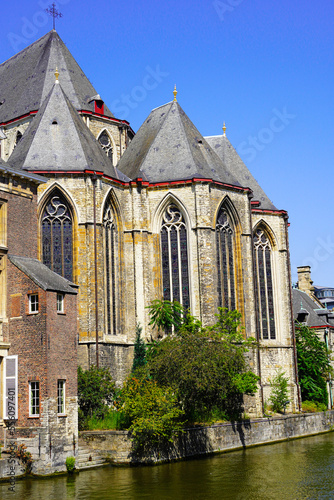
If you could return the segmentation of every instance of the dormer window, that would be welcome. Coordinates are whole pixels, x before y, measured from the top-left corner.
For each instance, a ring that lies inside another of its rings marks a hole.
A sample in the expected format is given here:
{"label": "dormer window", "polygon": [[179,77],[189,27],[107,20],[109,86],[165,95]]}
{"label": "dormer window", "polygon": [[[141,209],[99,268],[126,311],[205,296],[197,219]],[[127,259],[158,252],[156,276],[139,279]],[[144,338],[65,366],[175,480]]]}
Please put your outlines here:
{"label": "dormer window", "polygon": [[95,113],[103,115],[104,113],[104,102],[101,100],[95,100],[94,102],[95,106],[95,110],[94,108]]}
{"label": "dormer window", "polygon": [[58,122],[55,120],[53,120],[52,123],[52,125],[58,125]]}

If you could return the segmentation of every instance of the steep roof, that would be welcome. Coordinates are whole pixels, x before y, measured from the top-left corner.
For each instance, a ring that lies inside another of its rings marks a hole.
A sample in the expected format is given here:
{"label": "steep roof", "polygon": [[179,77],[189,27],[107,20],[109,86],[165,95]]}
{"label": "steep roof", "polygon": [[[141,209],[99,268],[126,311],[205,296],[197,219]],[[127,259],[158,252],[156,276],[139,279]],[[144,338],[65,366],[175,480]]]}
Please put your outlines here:
{"label": "steep roof", "polygon": [[222,135],[216,136],[205,137],[206,140],[237,179],[242,186],[251,188],[254,195],[254,201],[260,201],[260,208],[271,210],[277,210],[277,209],[265,193],[248,169],[226,136],[227,135]]}
{"label": "steep roof", "polygon": [[111,177],[122,180],[129,180],[115,169],[110,161],[63,91],[62,84],[55,82],[40,109],[30,124],[10,157],[11,166],[26,170],[39,171],[80,171],[89,170],[100,171]]}
{"label": "steep roof", "polygon": [[292,294],[293,310],[294,318],[297,319],[298,314],[303,308],[308,314],[306,317],[306,322],[307,326],[314,327],[318,326],[325,327],[326,325],[330,325],[334,326],[334,314],[330,311],[325,308],[319,308],[319,304],[314,300],[305,292],[298,289],[292,289]]}
{"label": "steep roof", "polygon": [[54,291],[72,294],[78,294],[78,286],[49,269],[48,267],[36,259],[18,256],[8,255],[10,261],[41,288],[46,291]]}
{"label": "steep roof", "polygon": [[7,162],[6,162],[0,158],[0,172],[8,173],[9,174],[13,176],[17,176],[23,178],[25,178],[38,184],[46,183],[48,179],[39,175],[30,173],[24,172],[20,169],[14,168]]}
{"label": "steep roof", "polygon": [[[5,62],[0,65],[0,106],[0,122],[6,122],[12,119],[26,114],[34,110],[38,110],[45,99],[54,83],[54,75],[57,66],[61,77],[62,84],[65,92],[76,109],[94,111],[94,103],[88,101],[98,93],[89,81],[57,33],[53,30]],[[103,113],[110,117],[114,117],[105,104]]]}
{"label": "steep roof", "polygon": [[240,186],[239,182],[205,140],[177,102],[173,101],[153,110],[140,128],[118,163],[118,168],[129,177],[133,179],[140,177],[151,182],[160,182],[191,179],[195,177],[211,179],[225,183]]}

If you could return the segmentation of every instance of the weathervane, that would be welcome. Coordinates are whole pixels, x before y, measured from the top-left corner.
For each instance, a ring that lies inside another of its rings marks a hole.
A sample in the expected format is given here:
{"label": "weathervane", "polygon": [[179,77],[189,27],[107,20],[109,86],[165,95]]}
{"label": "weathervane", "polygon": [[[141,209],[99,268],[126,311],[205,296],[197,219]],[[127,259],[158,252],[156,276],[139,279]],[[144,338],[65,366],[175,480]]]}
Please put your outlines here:
{"label": "weathervane", "polygon": [[53,30],[55,30],[55,19],[63,17],[63,14],[56,9],[56,5],[57,4],[53,3],[50,8],[45,9],[45,10],[49,15],[53,17]]}

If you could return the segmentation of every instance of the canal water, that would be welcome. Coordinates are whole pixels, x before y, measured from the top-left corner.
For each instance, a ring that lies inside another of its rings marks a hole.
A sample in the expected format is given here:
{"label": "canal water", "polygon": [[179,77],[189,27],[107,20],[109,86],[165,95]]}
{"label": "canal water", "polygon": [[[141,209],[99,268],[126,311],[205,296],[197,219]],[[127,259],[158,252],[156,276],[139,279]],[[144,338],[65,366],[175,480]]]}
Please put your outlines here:
{"label": "canal water", "polygon": [[0,484],[0,499],[39,500],[60,500],[64,499],[85,500],[152,500],[200,500],[204,499],[243,500],[317,500],[334,498],[334,432],[323,435],[217,455],[200,459],[153,466],[129,467],[116,467],[110,466],[82,472],[73,476],[62,476],[46,479],[29,479],[16,482],[15,493],[8,491],[9,484]]}

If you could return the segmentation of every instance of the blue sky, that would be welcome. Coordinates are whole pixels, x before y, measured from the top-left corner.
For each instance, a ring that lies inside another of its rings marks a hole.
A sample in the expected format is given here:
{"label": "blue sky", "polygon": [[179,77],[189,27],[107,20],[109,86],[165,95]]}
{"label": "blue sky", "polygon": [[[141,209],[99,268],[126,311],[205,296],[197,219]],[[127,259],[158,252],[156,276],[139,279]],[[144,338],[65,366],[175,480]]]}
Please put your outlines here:
{"label": "blue sky", "polygon": [[[56,3],[64,17],[57,22],[57,31],[97,90],[117,117],[127,119],[136,131],[152,109],[171,100],[173,88],[176,82],[179,103],[203,135],[220,135],[223,122],[227,124],[227,135],[255,177],[278,208],[288,210],[290,218],[290,248],[293,280],[296,280],[296,265],[311,265],[314,284],[334,287],[333,159],[334,155],[333,127],[334,51],[334,3],[327,0],[320,3],[308,0],[185,0],[160,2],[149,0],[120,2],[113,1],[61,0]],[[45,0],[16,1],[13,5],[7,2],[1,6],[2,35],[0,49],[1,63],[52,29],[52,21],[43,16],[43,9],[50,3]]]}

